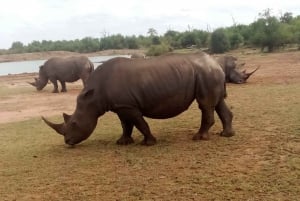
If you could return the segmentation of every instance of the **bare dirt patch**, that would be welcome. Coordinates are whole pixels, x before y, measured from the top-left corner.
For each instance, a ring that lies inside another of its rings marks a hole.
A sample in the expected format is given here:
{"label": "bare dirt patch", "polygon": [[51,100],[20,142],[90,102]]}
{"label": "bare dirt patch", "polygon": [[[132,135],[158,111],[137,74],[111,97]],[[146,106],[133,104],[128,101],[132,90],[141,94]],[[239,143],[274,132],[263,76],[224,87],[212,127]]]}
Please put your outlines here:
{"label": "bare dirt patch", "polygon": [[67,84],[68,92],[55,94],[51,92],[53,88],[53,84],[48,84],[48,86],[43,90],[39,92],[33,87],[26,82],[32,82],[35,76],[38,76],[34,73],[25,73],[16,75],[0,76],[0,91],[5,90],[2,95],[0,101],[0,123],[4,123],[17,121],[29,119],[33,117],[40,116],[50,116],[55,115],[59,113],[66,112],[71,112],[74,110],[76,103],[76,98],[80,91],[82,87],[81,81],[76,82]]}
{"label": "bare dirt patch", "polygon": [[240,61],[247,63],[243,69],[247,69],[247,71],[251,71],[260,65],[260,68],[249,80],[250,83],[260,84],[267,83],[272,83],[283,84],[299,82],[300,78],[300,56],[299,52],[287,52],[267,54],[260,53],[256,54],[243,54],[239,52],[237,53],[233,53]]}

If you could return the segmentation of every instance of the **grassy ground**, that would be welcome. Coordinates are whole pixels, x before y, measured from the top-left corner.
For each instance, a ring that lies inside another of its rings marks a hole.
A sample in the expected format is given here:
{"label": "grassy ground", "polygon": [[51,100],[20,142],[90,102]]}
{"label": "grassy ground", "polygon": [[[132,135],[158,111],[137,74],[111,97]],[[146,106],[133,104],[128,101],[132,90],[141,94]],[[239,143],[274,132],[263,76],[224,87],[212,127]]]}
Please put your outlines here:
{"label": "grassy ground", "polygon": [[[217,135],[222,127],[216,114],[216,123],[211,130],[211,140],[196,142],[191,140],[193,135],[198,129],[201,116],[195,103],[185,112],[175,118],[164,120],[156,120],[148,119],[152,131],[158,140],[158,144],[147,148],[138,144],[143,137],[135,130],[133,135],[136,143],[128,146],[119,146],[115,144],[121,133],[121,126],[115,114],[109,112],[99,119],[97,128],[89,139],[74,148],[69,148],[63,144],[63,138],[56,134],[45,125],[37,115],[26,120],[0,124],[0,200],[182,200],[299,200],[300,190],[300,85],[299,78],[287,79],[264,82],[259,79],[269,74],[261,74],[249,84],[241,85],[228,85],[228,97],[226,101],[234,114],[234,127],[236,131],[236,136],[229,138],[224,138]],[[0,88],[0,98],[4,97],[8,99],[17,94],[29,95],[33,93],[27,89],[21,90],[16,86],[6,95],[8,90]],[[57,122],[62,120],[61,116],[55,115],[49,118]],[[66,95],[60,95],[61,99]]]}

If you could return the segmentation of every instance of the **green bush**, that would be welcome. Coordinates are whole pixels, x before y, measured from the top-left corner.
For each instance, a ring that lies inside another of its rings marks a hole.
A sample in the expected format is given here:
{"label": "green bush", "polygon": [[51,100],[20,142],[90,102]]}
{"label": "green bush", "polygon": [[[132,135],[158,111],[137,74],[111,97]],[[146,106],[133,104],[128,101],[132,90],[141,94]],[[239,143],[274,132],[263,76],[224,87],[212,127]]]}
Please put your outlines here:
{"label": "green bush", "polygon": [[146,53],[147,56],[158,56],[168,52],[170,52],[171,48],[167,45],[165,44],[161,44],[159,45],[151,45],[147,52]]}
{"label": "green bush", "polygon": [[225,30],[223,28],[219,28],[212,32],[210,42],[210,49],[212,53],[223,53],[229,50],[230,49],[230,45],[229,40],[226,34],[225,35]]}

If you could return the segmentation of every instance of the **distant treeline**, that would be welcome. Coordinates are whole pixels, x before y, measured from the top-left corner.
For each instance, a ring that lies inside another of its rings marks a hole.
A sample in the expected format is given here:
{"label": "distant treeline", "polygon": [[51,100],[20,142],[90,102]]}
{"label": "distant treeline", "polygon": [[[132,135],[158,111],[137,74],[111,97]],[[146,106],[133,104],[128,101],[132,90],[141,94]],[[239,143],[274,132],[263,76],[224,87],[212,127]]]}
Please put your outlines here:
{"label": "distant treeline", "polygon": [[138,36],[124,36],[120,34],[112,35],[105,34],[100,38],[87,37],[80,40],[75,40],[49,41],[45,40],[41,41],[34,41],[26,45],[18,41],[13,43],[11,47],[7,50],[1,50],[0,53],[4,54],[11,53],[42,52],[40,51],[69,51],[83,53],[93,52],[110,49],[136,49],[143,48],[148,49],[148,55],[156,55],[173,50],[173,49],[197,47],[198,48],[207,48],[213,53],[221,53],[244,46],[254,47],[258,47],[266,51],[271,52],[281,47],[288,45],[297,45],[300,49],[300,15],[294,17],[292,13],[287,12],[279,17],[272,15],[269,8],[258,14],[258,19],[249,25],[243,25],[234,23],[231,27],[219,28],[213,31],[192,29],[182,32],[171,30],[162,35],[158,35],[155,29],[149,28],[147,36],[140,35]]}

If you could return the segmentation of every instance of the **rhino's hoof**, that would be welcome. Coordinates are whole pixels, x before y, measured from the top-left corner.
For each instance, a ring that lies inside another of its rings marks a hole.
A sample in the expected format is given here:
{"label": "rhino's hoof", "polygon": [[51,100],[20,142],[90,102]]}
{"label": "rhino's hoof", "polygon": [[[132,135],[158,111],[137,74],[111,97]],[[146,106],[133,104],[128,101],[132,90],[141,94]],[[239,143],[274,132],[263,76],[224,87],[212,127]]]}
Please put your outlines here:
{"label": "rhino's hoof", "polygon": [[134,143],[134,141],[132,137],[124,137],[122,136],[118,141],[117,139],[117,144],[120,145],[126,145]]}
{"label": "rhino's hoof", "polygon": [[235,135],[235,133],[232,129],[231,131],[222,131],[220,134],[220,136],[226,137],[230,137]]}
{"label": "rhino's hoof", "polygon": [[207,133],[199,134],[201,133],[197,133],[193,136],[193,140],[195,141],[200,140],[209,140],[209,134]]}
{"label": "rhino's hoof", "polygon": [[155,145],[156,144],[156,140],[154,137],[146,140],[144,139],[141,143],[141,145],[150,146]]}

